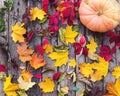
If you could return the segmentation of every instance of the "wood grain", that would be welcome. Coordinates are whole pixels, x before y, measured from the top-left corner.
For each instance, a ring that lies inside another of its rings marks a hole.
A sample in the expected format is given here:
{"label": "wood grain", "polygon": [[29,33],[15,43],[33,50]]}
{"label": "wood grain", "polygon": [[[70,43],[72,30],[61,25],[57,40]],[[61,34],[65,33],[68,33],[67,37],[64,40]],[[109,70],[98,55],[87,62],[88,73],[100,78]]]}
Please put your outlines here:
{"label": "wood grain", "polygon": [[[8,69],[8,74],[10,74],[14,75],[14,79],[18,77],[21,70],[20,69],[17,73],[16,71],[13,67],[14,64],[16,64],[19,66],[23,64],[19,61],[17,52],[16,51],[16,45],[13,41],[11,37],[12,29],[11,31],[11,26],[15,24],[18,20],[19,24],[22,20],[22,16],[28,6],[36,6],[40,8],[41,8],[41,0],[37,1],[27,0],[14,0],[14,9],[13,11],[9,13],[7,12],[5,16],[6,23],[7,29],[8,41],[9,45],[8,46],[8,50],[5,50],[3,46],[2,48],[0,45],[0,64],[4,64]],[[75,71],[77,78],[76,82],[73,83],[71,79],[70,80],[66,77],[65,76],[64,80],[59,83],[55,82],[56,84],[56,86],[54,92],[45,94],[40,90],[38,85],[36,85],[32,88],[28,90],[28,96],[58,96],[58,93],[57,88],[59,84],[61,87],[68,86],[69,88],[69,94],[66,96],[79,96],[79,92],[85,88],[86,88],[86,84],[78,80],[79,78],[83,78],[83,76],[78,72],[79,68],[79,64],[81,64],[84,62],[91,62],[89,59],[82,55],[81,56],[73,54],[71,53],[74,53],[74,49],[72,46],[68,46],[70,47],[69,58],[75,58],[77,62],[77,65],[75,69],[72,69]],[[119,63],[117,60],[120,56],[120,52],[117,48],[117,51],[114,55],[113,53],[114,58],[110,63],[108,76],[104,77],[101,81],[94,83],[98,85],[103,92],[104,94],[105,92],[105,86],[107,82],[111,82],[115,81],[113,77],[112,75],[111,77],[111,71],[113,70],[114,66],[119,65]],[[106,34],[96,33],[94,33],[87,29],[80,23],[80,32],[86,36],[87,37],[91,35],[97,42],[100,48],[103,44],[107,44],[107,45],[111,46],[113,45],[109,44],[108,37],[103,36]],[[42,79],[38,79],[34,78],[32,80],[38,83],[44,80],[45,77],[50,77],[51,79],[54,73],[59,71],[62,72],[66,72],[66,71],[68,68],[68,63],[65,67],[65,65],[59,68],[55,67],[55,71],[49,71],[42,73],[43,68],[41,68],[37,70],[31,70],[34,74],[39,73],[41,73],[43,77]],[[41,43],[44,38],[48,38],[53,46],[58,45],[62,45],[61,41],[60,41],[58,36],[55,36],[54,38],[35,36],[29,44],[29,46],[33,48],[34,49],[36,45],[41,45]],[[47,66],[45,67],[54,67],[54,62],[56,61],[52,61],[47,55],[44,56],[46,63],[47,61]],[[44,29],[48,27],[48,20],[45,24],[37,25],[33,26],[35,25],[33,23],[32,27],[37,27],[42,28]],[[0,96],[5,96],[2,89],[3,87],[3,83],[4,82],[0,81]],[[76,92],[75,92],[71,89],[76,86],[76,87],[80,89]],[[52,14],[54,10],[55,12],[55,7],[50,7],[49,5],[49,8],[54,8],[48,13]],[[11,58],[13,62],[8,62],[8,56],[11,56]],[[114,30],[118,31],[120,29],[120,25]],[[9,54],[8,55],[6,51],[8,51]],[[29,67],[30,69],[30,66],[26,66]],[[119,1],[120,3],[120,0],[118,0]]]}

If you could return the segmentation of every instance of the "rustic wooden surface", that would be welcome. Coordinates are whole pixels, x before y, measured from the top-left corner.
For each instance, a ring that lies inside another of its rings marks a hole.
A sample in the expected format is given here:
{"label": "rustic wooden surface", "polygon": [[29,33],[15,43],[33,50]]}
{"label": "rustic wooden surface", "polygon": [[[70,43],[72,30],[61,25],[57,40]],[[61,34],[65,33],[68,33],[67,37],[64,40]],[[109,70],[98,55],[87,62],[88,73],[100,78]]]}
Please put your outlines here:
{"label": "rustic wooden surface", "polygon": [[[22,20],[22,16],[25,11],[27,6],[34,6],[41,7],[41,0],[35,1],[37,2],[32,2],[32,0],[18,0],[14,0],[14,10],[8,14],[7,12],[5,17],[6,21],[7,31],[6,31],[9,35],[9,51],[12,59],[14,59],[18,66],[19,65],[21,64],[19,60],[18,61],[18,56],[16,52],[16,46],[13,42],[11,36],[11,26],[15,24],[16,21],[18,21],[18,22]],[[77,80],[77,82],[73,83],[72,80],[68,80],[66,77],[60,84],[61,87],[68,86],[70,88],[68,96],[78,96],[79,93],[78,92],[83,89],[86,88],[86,84]],[[108,44],[108,39],[109,38],[105,37],[104,32],[103,34],[98,33],[94,33],[87,29],[80,23],[80,32],[84,34],[87,38],[88,35],[91,35],[95,37],[95,40],[97,36],[97,42],[98,40],[99,47],[103,44]],[[18,72],[17,74],[14,68],[13,69],[10,62],[8,62],[6,53],[0,49],[0,63],[5,64],[6,67],[9,68],[8,74],[11,74],[17,77],[18,76]],[[58,92],[57,91],[57,85],[59,84],[56,84],[56,87],[54,92],[50,93],[43,94],[38,87],[39,86],[34,86],[33,88],[28,91],[28,96],[57,96]],[[108,75],[100,81],[95,83],[102,89],[103,93],[105,92],[105,88],[106,82],[114,81],[114,79],[108,72]],[[75,70],[76,74],[79,78],[83,78],[82,77],[79,73],[78,75],[78,64],[89,61],[88,58],[84,57],[85,56],[80,56],[70,55],[70,59],[71,58],[75,56],[77,61],[77,65]],[[115,64],[118,64],[116,60],[120,55],[119,52],[120,54],[119,50],[117,50],[117,54],[114,55],[115,58],[110,62],[110,65],[109,70],[113,70],[113,67],[117,65]],[[34,48],[34,46],[40,44],[43,38],[37,37],[35,37],[30,44],[30,46]],[[59,37],[55,37],[50,40],[53,45],[60,45],[61,43],[58,38]],[[55,71],[65,72],[67,69],[67,67],[65,66],[60,67],[62,68],[55,68]],[[54,72],[50,71],[43,74],[43,78],[47,76],[52,78]],[[48,63],[47,66],[53,67],[53,65],[54,61],[51,61],[46,55],[46,58],[45,58]],[[76,86],[79,88],[79,91],[75,93],[75,92],[72,91],[72,87],[73,87]],[[0,82],[0,96],[4,96],[6,95],[2,94],[2,82]],[[41,26],[44,27],[44,28],[48,26],[48,23],[44,24]],[[71,53],[75,51],[73,49],[71,46],[70,51]],[[41,69],[39,70],[34,71],[34,73],[39,72],[41,73]],[[114,30],[119,30],[120,27],[119,26]],[[37,82],[42,81],[41,79],[39,80],[34,80]],[[26,1],[26,3],[24,2]],[[97,96],[96,94],[95,96]]]}

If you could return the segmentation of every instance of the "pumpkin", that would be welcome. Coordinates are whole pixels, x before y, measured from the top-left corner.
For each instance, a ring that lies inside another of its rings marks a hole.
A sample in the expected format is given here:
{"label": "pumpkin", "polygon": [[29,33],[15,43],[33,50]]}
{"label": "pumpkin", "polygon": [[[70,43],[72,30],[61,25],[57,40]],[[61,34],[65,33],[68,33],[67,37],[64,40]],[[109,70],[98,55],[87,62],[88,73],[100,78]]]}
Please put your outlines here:
{"label": "pumpkin", "polygon": [[79,14],[80,20],[82,23],[84,25],[89,29],[96,32],[105,32],[113,29],[119,24],[120,20],[120,4],[115,0],[82,0],[82,2],[81,3],[78,12],[79,10]]}

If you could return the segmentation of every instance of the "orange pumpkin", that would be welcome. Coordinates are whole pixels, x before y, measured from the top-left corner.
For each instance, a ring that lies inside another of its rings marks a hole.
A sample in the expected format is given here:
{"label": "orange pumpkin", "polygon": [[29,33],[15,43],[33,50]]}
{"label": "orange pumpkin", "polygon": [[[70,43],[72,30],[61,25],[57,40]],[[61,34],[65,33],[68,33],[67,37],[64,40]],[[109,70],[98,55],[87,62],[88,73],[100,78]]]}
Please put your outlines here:
{"label": "orange pumpkin", "polygon": [[79,11],[80,19],[83,25],[84,25],[89,29],[96,32],[105,32],[113,29],[119,24],[120,20],[120,7],[119,3],[115,0],[82,0],[81,5],[80,3]]}

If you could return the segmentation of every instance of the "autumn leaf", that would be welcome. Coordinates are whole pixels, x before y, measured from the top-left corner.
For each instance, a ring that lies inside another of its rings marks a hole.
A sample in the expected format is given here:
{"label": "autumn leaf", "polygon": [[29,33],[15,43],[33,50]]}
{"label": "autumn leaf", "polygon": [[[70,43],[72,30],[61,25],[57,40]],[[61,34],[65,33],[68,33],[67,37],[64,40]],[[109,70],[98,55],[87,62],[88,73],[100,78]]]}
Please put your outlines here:
{"label": "autumn leaf", "polygon": [[[54,90],[55,85],[54,80],[53,82],[50,78],[46,77],[43,82],[41,82],[38,84],[44,93],[51,92],[55,91]],[[49,87],[48,88],[48,86],[49,86]]]}
{"label": "autumn leaf", "polygon": [[53,64],[57,67],[61,67],[62,65],[66,65],[66,64],[68,61],[68,51],[64,51],[66,52],[51,52],[49,55],[49,56],[52,60],[56,60],[55,64]]}
{"label": "autumn leaf", "polygon": [[92,71],[93,65],[89,63],[82,63],[84,64],[80,64],[79,68],[80,66],[80,68],[79,72],[83,74],[85,77],[89,78],[90,74],[93,74],[93,69]]}
{"label": "autumn leaf", "polygon": [[11,36],[12,36],[14,42],[16,43],[17,41],[20,42],[24,42],[24,38],[23,35],[26,34],[26,30],[27,29],[23,28],[24,24],[23,22],[19,27],[18,23],[16,23],[16,24],[12,26],[12,32]]}
{"label": "autumn leaf", "polygon": [[2,64],[0,64],[0,72],[6,72],[7,71],[6,67]]}
{"label": "autumn leaf", "polygon": [[100,57],[99,58],[99,62],[97,63],[93,63],[94,65],[93,64],[93,69],[96,70],[94,73],[89,76],[91,76],[91,80],[94,81],[101,80],[103,76],[105,77],[107,75],[108,71],[109,64],[108,61],[107,62],[104,58]]}
{"label": "autumn leaf", "polygon": [[17,47],[17,52],[19,55],[19,59],[23,62],[30,61],[32,59],[31,56],[33,54],[33,50],[30,48],[28,48],[27,43],[24,42],[24,43],[19,44]]}
{"label": "autumn leaf", "polygon": [[120,96],[120,80],[117,79],[115,83],[109,82],[107,84],[107,89],[108,93],[102,96]]}
{"label": "autumn leaf", "polygon": [[114,67],[114,71],[112,72],[112,76],[114,76],[117,80],[120,76],[120,67],[119,66],[115,66],[117,67]]}
{"label": "autumn leaf", "polygon": [[16,90],[20,89],[19,88],[18,84],[14,83],[11,83],[11,77],[9,77],[11,76],[7,77],[5,82],[4,83],[4,88],[3,89],[6,95],[9,96],[18,96],[18,93],[17,95]]}
{"label": "autumn leaf", "polygon": [[69,66],[73,67],[74,69],[76,65],[76,60],[74,59],[70,59],[69,62],[70,62]]}
{"label": "autumn leaf", "polygon": [[28,82],[24,81],[22,77],[21,76],[18,78],[19,88],[22,89],[23,89],[27,91],[29,88],[33,87],[36,83],[35,82],[31,82],[31,78],[30,77]]}
{"label": "autumn leaf", "polygon": [[63,94],[68,94],[69,90],[69,87],[67,86],[65,86],[61,88],[60,89]]}
{"label": "autumn leaf", "polygon": [[43,20],[44,19],[46,14],[44,10],[43,12],[43,10],[36,7],[34,8],[33,8],[30,10],[30,14],[32,18],[31,17],[31,21],[36,20],[37,17],[39,20]]}
{"label": "autumn leaf", "polygon": [[50,44],[46,44],[44,45],[43,46],[44,50],[45,48],[45,53],[51,53],[53,50],[53,46]]}
{"label": "autumn leaf", "polygon": [[32,58],[30,62],[30,65],[35,69],[37,69],[46,65],[46,61],[45,63],[43,56],[40,55],[39,57],[35,52],[32,56]]}
{"label": "autumn leaf", "polygon": [[90,77],[93,82],[94,80],[94,82],[98,80],[101,80],[103,76],[105,77],[107,75],[108,71],[108,67],[109,63],[103,58],[99,56],[99,62],[93,62],[92,64],[88,63],[86,63],[80,64],[80,71],[79,72],[83,74],[85,77],[89,78]]}
{"label": "autumn leaf", "polygon": [[20,76],[22,77],[25,82],[29,82],[29,78],[30,80],[33,76],[30,72],[29,70],[24,70],[22,71]]}
{"label": "autumn leaf", "polygon": [[96,52],[96,48],[98,47],[97,43],[93,40],[90,40],[90,44],[87,44],[86,47],[90,50],[88,51],[89,53]]}
{"label": "autumn leaf", "polygon": [[72,30],[72,26],[68,26],[66,29],[66,31],[64,28],[60,28],[59,30],[59,34],[61,41],[66,42],[66,44],[70,43],[74,43],[75,42],[75,38],[78,34],[78,32]]}

